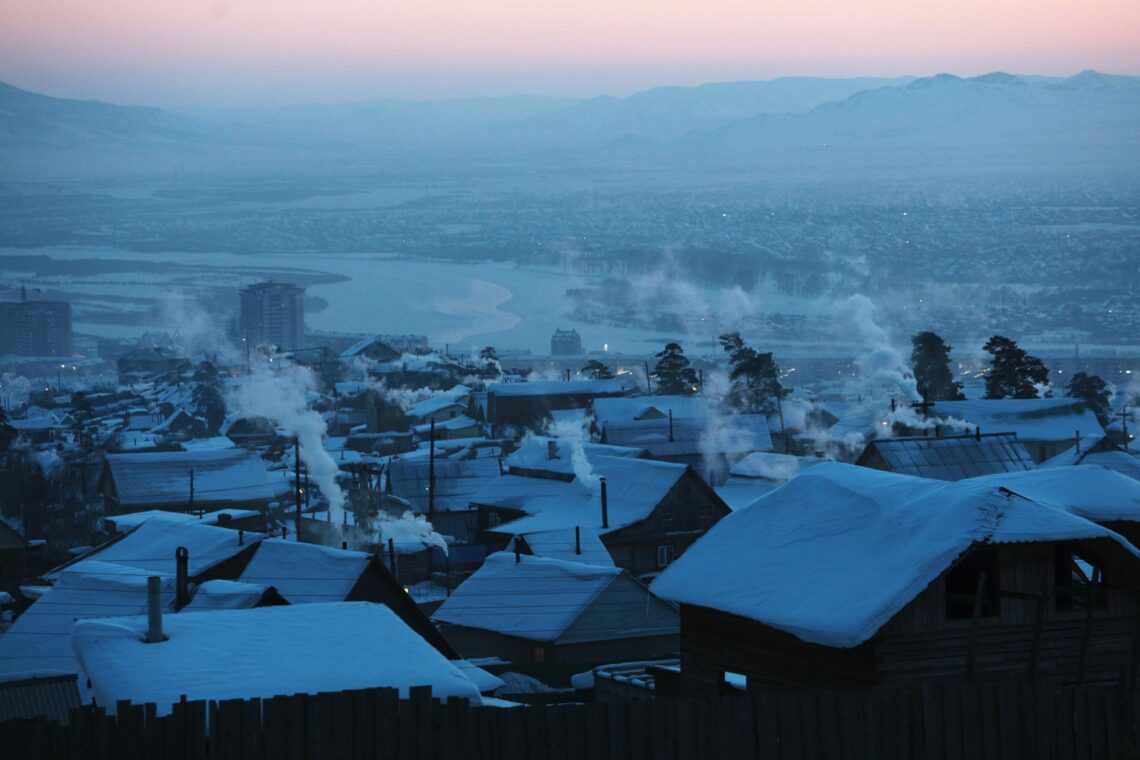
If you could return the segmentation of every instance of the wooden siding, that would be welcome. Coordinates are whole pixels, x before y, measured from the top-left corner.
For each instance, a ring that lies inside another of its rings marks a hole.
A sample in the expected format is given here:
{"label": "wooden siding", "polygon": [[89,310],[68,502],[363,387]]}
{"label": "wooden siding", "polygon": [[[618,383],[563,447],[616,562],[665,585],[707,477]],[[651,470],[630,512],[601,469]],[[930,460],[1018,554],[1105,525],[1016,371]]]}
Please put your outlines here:
{"label": "wooden siding", "polygon": [[556,643],[561,645],[628,637],[628,633],[633,630],[654,631],[665,630],[675,637],[679,634],[679,613],[673,606],[653,596],[646,587],[627,575],[622,575],[615,578],[560,636]]}

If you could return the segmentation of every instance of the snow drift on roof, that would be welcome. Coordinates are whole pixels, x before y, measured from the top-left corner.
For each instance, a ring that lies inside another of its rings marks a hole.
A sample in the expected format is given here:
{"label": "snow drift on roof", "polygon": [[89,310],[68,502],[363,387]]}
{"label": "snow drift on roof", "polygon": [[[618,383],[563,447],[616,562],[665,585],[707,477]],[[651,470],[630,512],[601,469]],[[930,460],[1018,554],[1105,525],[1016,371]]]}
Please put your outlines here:
{"label": "snow drift on roof", "polygon": [[688,419],[706,419],[709,415],[709,406],[708,399],[702,396],[638,396],[636,397],[597,399],[593,404],[593,415],[599,427],[606,423],[638,420],[652,418],[667,418],[671,411],[675,420]]}
{"label": "snow drift on roof", "polygon": [[879,629],[949,567],[973,543],[1003,543],[1108,538],[1136,556],[1138,552],[1117,535],[1086,520],[1004,490],[983,478],[953,482],[928,480],[829,462],[812,468],[751,505],[723,519],[664,571],[651,588],[656,595],[675,602],[703,606],[759,621],[810,642],[837,647],[854,647],[871,638]]}
{"label": "snow drift on roof", "polygon": [[1055,506],[1077,516],[1096,522],[1121,521],[1140,521],[1140,482],[1102,467],[1089,465],[1054,467],[1025,472],[1000,474],[981,477],[973,480],[1007,488],[1026,498]]}
{"label": "snow drift on roof", "polygon": [[180,612],[191,612],[224,609],[244,609],[253,607],[259,602],[269,589],[269,585],[252,584],[226,580],[211,580],[203,583],[197,587],[191,600]]}
{"label": "snow drift on roof", "polygon": [[500,552],[488,556],[481,568],[457,588],[431,618],[436,621],[493,631],[534,641],[555,641],[601,593],[622,573],[621,569],[523,555],[518,563],[512,553]]}
{"label": "snow drift on roof", "polygon": [[[534,556],[608,567],[614,567],[613,559],[598,536],[597,532],[589,529],[580,529],[576,532],[573,528],[527,533],[523,537]],[[513,552],[513,540],[506,550]]]}
{"label": "snow drift on roof", "polygon": [[216,611],[165,616],[164,633],[169,639],[157,644],[145,644],[146,617],[127,617],[77,623],[72,634],[72,644],[91,681],[98,702],[112,710],[119,700],[157,704],[160,716],[185,694],[189,700],[249,698],[382,687],[396,687],[405,698],[412,686],[431,685],[434,697],[458,696],[480,703],[476,685],[385,606],[365,602],[337,603]]}

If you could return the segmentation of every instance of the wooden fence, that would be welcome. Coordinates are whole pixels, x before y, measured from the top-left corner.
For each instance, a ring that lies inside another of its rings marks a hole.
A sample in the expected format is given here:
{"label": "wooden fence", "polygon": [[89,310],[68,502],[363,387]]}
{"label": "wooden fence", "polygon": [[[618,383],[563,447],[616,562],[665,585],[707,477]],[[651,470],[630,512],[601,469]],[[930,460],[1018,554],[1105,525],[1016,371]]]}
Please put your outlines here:
{"label": "wooden fence", "polygon": [[402,702],[394,691],[382,689],[244,701],[180,702],[168,716],[157,717],[154,706],[119,705],[114,716],[95,706],[73,710],[66,727],[40,719],[0,723],[0,754],[5,758],[55,758],[228,760],[346,758],[461,758],[465,760],[535,758],[558,760],[629,758],[680,760],[691,758],[760,759],[820,758],[883,760],[895,758],[982,760],[1026,758],[1053,760],[1139,757],[1134,740],[1136,705],[1117,687],[1051,688],[1013,684],[986,685],[952,684],[901,690],[866,692],[769,692],[708,700],[675,700],[514,708],[474,707],[461,700],[433,701],[428,690],[419,689]]}

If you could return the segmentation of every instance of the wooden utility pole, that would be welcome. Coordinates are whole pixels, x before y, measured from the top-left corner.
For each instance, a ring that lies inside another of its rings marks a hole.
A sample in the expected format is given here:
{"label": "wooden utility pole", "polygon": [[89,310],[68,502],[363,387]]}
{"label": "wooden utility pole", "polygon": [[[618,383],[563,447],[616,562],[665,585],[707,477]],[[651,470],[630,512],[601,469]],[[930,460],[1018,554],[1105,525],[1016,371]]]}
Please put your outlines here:
{"label": "wooden utility pole", "polygon": [[[435,421],[433,417],[430,424],[429,437],[428,509],[428,522],[434,524],[435,499],[436,484],[435,467]],[[429,547],[428,552],[428,576],[430,580],[433,569],[433,563],[434,547]]]}
{"label": "wooden utility pole", "polygon": [[189,494],[187,511],[192,514],[194,510],[194,501],[195,475],[192,467],[189,471]]}

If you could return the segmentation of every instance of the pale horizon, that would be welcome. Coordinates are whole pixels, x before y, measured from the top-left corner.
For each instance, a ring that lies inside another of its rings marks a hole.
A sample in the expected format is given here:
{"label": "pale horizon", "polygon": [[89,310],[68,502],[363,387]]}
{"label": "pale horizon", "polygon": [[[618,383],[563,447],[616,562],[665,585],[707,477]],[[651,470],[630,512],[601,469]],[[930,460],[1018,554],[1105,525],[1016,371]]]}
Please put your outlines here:
{"label": "pale horizon", "polygon": [[539,5],[515,0],[424,0],[383,5],[357,0],[323,4],[256,0],[177,5],[124,0],[78,5],[59,0],[31,4],[0,0],[0,81],[55,96],[158,106],[249,105],[532,95],[575,97],[620,96],[657,86],[690,86],[711,82],[765,80],[788,76],[816,76],[829,78],[923,76],[946,73],[969,77],[995,71],[1044,76],[1069,76],[1086,69],[1125,75],[1140,73],[1140,3],[1100,0],[1081,6],[1013,0],[995,6],[982,2],[922,2],[900,11],[888,0],[860,4],[857,13],[835,0],[779,1],[760,8],[745,0],[726,0],[711,7],[689,0],[662,3],[634,0],[615,6],[595,0],[550,0]]}

